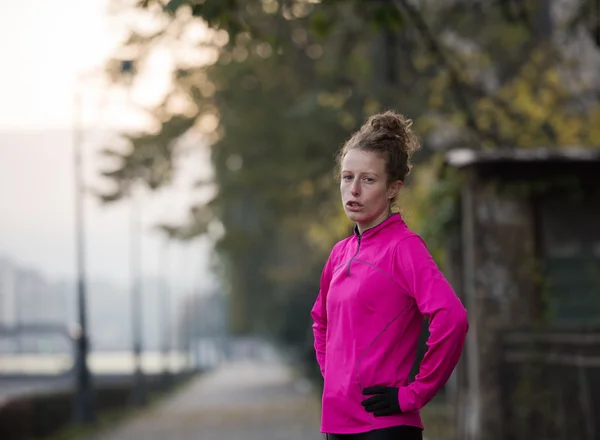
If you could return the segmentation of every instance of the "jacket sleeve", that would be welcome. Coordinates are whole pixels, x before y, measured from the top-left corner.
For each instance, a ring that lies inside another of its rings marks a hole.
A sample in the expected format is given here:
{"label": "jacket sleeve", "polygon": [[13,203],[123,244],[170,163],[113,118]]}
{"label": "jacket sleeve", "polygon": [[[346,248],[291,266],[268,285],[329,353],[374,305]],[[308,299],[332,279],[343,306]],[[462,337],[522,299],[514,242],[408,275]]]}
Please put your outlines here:
{"label": "jacket sleeve", "polygon": [[316,354],[316,358],[323,376],[325,375],[326,343],[327,320],[326,299],[332,275],[331,262],[331,255],[324,267],[321,275],[319,292],[311,312],[313,323],[312,327],[314,336],[314,346]]}
{"label": "jacket sleeve", "polygon": [[437,266],[422,239],[418,236],[412,236],[401,241],[396,248],[396,269],[408,288],[408,293],[414,297],[418,308],[423,315],[429,318],[429,337],[427,343],[428,348],[421,363],[419,371],[412,383],[399,389],[398,398],[401,410],[405,412],[420,409],[432,399],[448,380],[460,357],[469,327],[466,310],[448,282]]}

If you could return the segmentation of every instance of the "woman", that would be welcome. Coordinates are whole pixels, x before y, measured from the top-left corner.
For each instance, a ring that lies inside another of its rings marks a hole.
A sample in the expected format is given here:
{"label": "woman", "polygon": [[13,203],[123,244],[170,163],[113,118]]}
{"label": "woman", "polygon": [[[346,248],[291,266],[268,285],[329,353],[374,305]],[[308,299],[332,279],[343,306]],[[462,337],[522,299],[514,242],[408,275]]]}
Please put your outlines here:
{"label": "woman", "polygon": [[[314,338],[317,360],[324,378],[321,431],[333,440],[422,439],[423,428],[419,411],[445,384],[459,359],[468,327],[466,310],[436,265],[421,238],[409,229],[398,213],[392,214],[392,205],[410,169],[409,154],[420,145],[411,130],[411,121],[392,111],[371,117],[342,148],[338,158],[341,197],[345,212],[355,224],[354,234],[335,245],[322,272],[320,290],[312,311]],[[424,315],[430,319],[428,348],[414,382],[409,383],[408,376],[414,363]]]}

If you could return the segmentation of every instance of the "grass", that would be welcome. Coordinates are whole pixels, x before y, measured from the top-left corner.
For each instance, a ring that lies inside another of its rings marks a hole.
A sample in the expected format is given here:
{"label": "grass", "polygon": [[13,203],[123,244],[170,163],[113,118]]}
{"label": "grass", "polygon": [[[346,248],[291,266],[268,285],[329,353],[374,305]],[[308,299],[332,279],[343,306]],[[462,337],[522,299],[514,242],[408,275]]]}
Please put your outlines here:
{"label": "grass", "polygon": [[141,414],[146,412],[162,401],[171,396],[187,385],[189,379],[185,379],[180,382],[167,391],[157,391],[149,393],[148,398],[148,404],[142,408],[130,407],[130,406],[118,408],[113,410],[107,410],[96,414],[96,422],[89,426],[78,426],[70,425],[59,431],[55,434],[47,438],[47,440],[77,440],[88,439],[132,419]]}
{"label": "grass", "polygon": [[424,433],[424,437],[428,440],[450,440],[454,438],[454,420],[451,405],[442,397],[436,397],[427,405],[421,410],[421,416],[425,428]]}

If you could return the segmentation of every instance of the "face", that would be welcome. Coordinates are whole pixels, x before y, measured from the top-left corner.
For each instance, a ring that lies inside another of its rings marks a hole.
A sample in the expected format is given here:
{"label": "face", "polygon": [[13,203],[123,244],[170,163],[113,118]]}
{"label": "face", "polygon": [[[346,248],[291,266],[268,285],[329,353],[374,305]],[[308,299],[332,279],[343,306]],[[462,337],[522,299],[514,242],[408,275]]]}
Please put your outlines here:
{"label": "face", "polygon": [[402,185],[401,181],[389,183],[386,171],[385,159],[378,153],[356,149],[350,149],[344,157],[341,164],[341,174],[340,191],[345,212],[349,219],[357,223],[360,232],[377,225],[388,217],[392,200],[397,194]]}

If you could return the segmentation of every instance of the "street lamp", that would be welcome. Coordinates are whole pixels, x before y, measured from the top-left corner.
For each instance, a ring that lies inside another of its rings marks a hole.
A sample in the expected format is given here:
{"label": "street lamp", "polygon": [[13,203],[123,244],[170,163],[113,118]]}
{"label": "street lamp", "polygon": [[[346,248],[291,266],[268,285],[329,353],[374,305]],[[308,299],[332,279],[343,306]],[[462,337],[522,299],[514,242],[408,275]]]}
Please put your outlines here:
{"label": "street lamp", "polygon": [[[130,260],[131,280],[131,302],[132,324],[132,348],[134,363],[134,368],[132,389],[132,403],[138,406],[144,406],[147,402],[147,397],[145,379],[142,367],[143,337],[143,321],[142,316],[143,308],[141,278],[141,213],[139,195],[136,190],[136,180],[139,175],[133,174],[129,188],[131,216],[130,232],[131,236]],[[121,76],[128,88],[128,96],[130,96],[131,86],[135,72],[135,65],[133,60],[122,60],[119,66]]]}
{"label": "street lamp", "polygon": [[171,343],[171,327],[170,272],[170,257],[169,253],[170,247],[170,237],[167,235],[164,242],[164,247],[162,253],[163,282],[160,288],[159,292],[161,300],[158,309],[159,313],[158,320],[163,323],[161,334],[162,338],[163,376],[163,387],[168,388],[170,384],[170,365]]}
{"label": "street lamp", "polygon": [[81,118],[82,109],[80,96],[76,86],[74,94],[73,135],[74,159],[75,194],[75,217],[76,251],[77,281],[77,304],[78,330],[75,334],[76,350],[75,368],[76,390],[76,395],[74,411],[75,421],[82,424],[92,423],[95,419],[92,398],[92,382],[87,360],[89,349],[86,310],[86,285],[85,262],[84,209],[85,186],[83,177],[82,156],[82,148],[83,138]]}
{"label": "street lamp", "polygon": [[133,403],[143,407],[147,402],[145,378],[142,368],[143,334],[143,321],[142,317],[143,311],[141,284],[141,225],[139,199],[139,195],[135,193],[135,189],[131,187],[131,250],[130,257],[132,284],[132,294],[131,298],[132,302],[132,326],[134,366],[135,366],[133,381]]}

